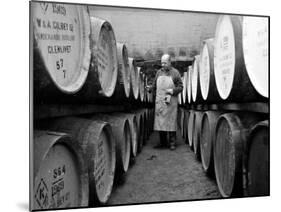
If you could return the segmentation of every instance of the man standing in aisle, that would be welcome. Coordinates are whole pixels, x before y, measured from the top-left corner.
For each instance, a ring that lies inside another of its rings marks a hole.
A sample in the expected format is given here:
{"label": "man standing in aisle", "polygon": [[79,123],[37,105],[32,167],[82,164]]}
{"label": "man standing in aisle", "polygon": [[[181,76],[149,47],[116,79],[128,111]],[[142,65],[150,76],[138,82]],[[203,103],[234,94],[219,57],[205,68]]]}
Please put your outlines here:
{"label": "man standing in aisle", "polygon": [[179,71],[171,66],[171,58],[169,54],[164,54],[161,59],[161,64],[162,68],[157,71],[153,85],[153,90],[157,89],[156,90],[155,111],[154,130],[159,132],[160,139],[160,143],[153,148],[161,148],[169,146],[171,150],[175,150],[176,146],[176,140],[177,120],[178,94],[182,91],[183,87],[181,77]]}

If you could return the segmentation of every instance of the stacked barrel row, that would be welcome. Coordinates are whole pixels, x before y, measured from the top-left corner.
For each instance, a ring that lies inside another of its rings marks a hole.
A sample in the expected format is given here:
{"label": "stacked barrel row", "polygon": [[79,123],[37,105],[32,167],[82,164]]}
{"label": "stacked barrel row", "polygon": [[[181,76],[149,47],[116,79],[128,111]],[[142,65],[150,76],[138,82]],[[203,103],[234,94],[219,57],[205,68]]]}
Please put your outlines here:
{"label": "stacked barrel row", "polygon": [[108,21],[89,16],[88,8],[80,5],[32,2],[31,6],[32,28],[31,39],[32,51],[33,100],[34,106],[40,110],[40,105],[59,105],[62,110],[69,105],[77,105],[83,108],[84,104],[93,105],[99,105],[102,111],[102,105],[112,105],[134,103],[135,107],[131,110],[116,113],[113,108],[111,113],[96,113],[65,116],[61,115],[56,118],[35,119],[33,123],[31,150],[31,185],[30,200],[31,209],[68,208],[106,204],[110,197],[114,183],[118,185],[125,182],[129,164],[133,165],[138,153],[140,153],[152,130],[153,116],[153,109],[147,108],[153,101],[152,93],[146,93],[146,76],[136,64],[135,59],[129,57],[125,42],[117,42],[112,26]]}
{"label": "stacked barrel row", "polygon": [[186,143],[194,152],[196,158],[202,162],[203,170],[211,177],[215,177],[220,194],[224,197],[259,196],[269,195],[269,132],[268,115],[249,112],[214,111],[208,110],[188,110],[180,108],[179,120],[180,132]]}
{"label": "stacked barrel row", "polygon": [[201,161],[204,171],[215,178],[220,192],[223,197],[256,196],[269,195],[269,114],[261,112],[248,112],[241,110],[234,113],[232,109],[216,110],[209,105],[229,103],[235,104],[238,108],[241,103],[245,104],[257,102],[268,106],[268,19],[263,17],[245,17],[224,15],[219,18],[216,28],[215,38],[203,41],[200,55],[195,56],[193,65],[188,67],[188,71],[183,76],[184,90],[179,97],[180,106],[178,123],[180,127],[180,131],[186,143],[194,152],[197,159]]}
{"label": "stacked barrel row", "polygon": [[212,104],[230,102],[236,102],[240,103],[249,102],[267,102],[269,97],[268,88],[269,75],[268,52],[268,18],[264,17],[236,16],[232,16],[224,15],[219,18],[216,28],[215,37],[207,39],[202,43],[202,47],[199,55],[195,56],[193,65],[188,67],[188,71],[183,76],[183,82],[186,83],[185,90],[180,94],[182,95],[180,104]]}
{"label": "stacked barrel row", "polygon": [[125,43],[117,42],[115,37],[114,30],[108,21],[94,17],[90,17],[86,7],[84,6],[49,3],[33,3],[31,11],[32,12],[33,42],[33,54],[34,102],[38,104],[45,103],[71,103],[114,104],[126,101],[134,101],[145,102],[152,101],[151,94],[146,94],[145,86],[146,77],[136,65],[134,58],[129,58],[127,48]]}
{"label": "stacked barrel row", "polygon": [[133,165],[144,144],[152,131],[153,113],[153,109],[140,109],[140,110],[124,113],[100,114],[92,114],[76,117],[66,117],[37,121],[34,133],[34,155],[33,159],[34,163],[33,180],[33,209],[60,208],[88,206],[95,206],[107,203],[110,197],[114,183],[118,186],[121,183],[125,183],[126,175],[130,164]]}

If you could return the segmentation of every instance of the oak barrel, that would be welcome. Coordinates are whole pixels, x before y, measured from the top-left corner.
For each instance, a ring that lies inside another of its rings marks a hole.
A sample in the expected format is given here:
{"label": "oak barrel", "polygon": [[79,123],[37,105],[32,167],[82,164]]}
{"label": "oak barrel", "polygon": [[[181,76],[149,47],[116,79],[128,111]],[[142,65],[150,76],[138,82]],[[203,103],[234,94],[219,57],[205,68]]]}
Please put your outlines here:
{"label": "oak barrel", "polygon": [[71,135],[77,140],[78,144],[82,147],[84,155],[85,155],[88,163],[89,181],[90,188],[89,195],[89,205],[92,206],[99,204],[103,204],[107,202],[111,194],[113,184],[115,169],[116,157],[115,144],[116,146],[115,139],[117,137],[113,137],[112,129],[108,123],[101,121],[95,121],[88,119],[73,117],[66,117],[52,120],[49,120],[42,122],[40,128],[47,129],[69,133]]}
{"label": "oak barrel", "polygon": [[[250,79],[246,69],[245,64],[242,44],[243,38],[241,17],[237,16],[221,15],[217,23],[215,36],[214,49],[214,69],[216,86],[219,94],[222,99],[226,101],[238,102],[261,101],[265,100],[255,89]],[[256,58],[252,63],[257,63]],[[267,79],[263,78],[262,81]]]}
{"label": "oak barrel", "polygon": [[152,92],[148,91],[147,90],[148,102],[150,104],[154,103],[153,102],[153,96]]}
{"label": "oak barrel", "polygon": [[128,52],[125,44],[123,43],[118,43],[117,41],[117,46],[118,66],[118,74],[116,87],[114,92],[113,96],[117,96],[117,97],[119,100],[123,98],[129,98],[130,92],[130,85],[131,87],[130,78],[130,70],[128,56]]}
{"label": "oak barrel", "polygon": [[138,84],[139,82],[139,100],[142,102],[144,102],[144,94],[145,90],[144,83],[145,78],[143,73],[141,72],[141,68],[139,67],[137,67],[139,79]]}
{"label": "oak barrel", "polygon": [[128,170],[130,158],[132,138],[130,127],[130,124],[128,118],[123,116],[117,116],[106,114],[98,114],[100,115],[95,115],[91,118],[94,120],[100,120],[108,122],[112,128],[113,135],[116,141],[116,167],[115,176],[118,180],[121,179]]}
{"label": "oak barrel", "polygon": [[113,96],[116,87],[118,72],[118,68],[117,49],[115,36],[114,31],[110,23],[105,20],[93,17],[90,17],[91,34],[90,37],[91,61],[90,67],[88,73],[87,79],[82,87],[78,92],[73,95],[63,95],[54,100],[56,104],[57,102],[69,103],[75,103],[73,104],[82,103],[107,104],[114,103],[118,102],[117,97],[113,98],[108,98]]}
{"label": "oak barrel", "polygon": [[150,132],[151,134],[153,130],[154,120],[154,108],[150,108],[149,111],[150,116],[149,123]]}
{"label": "oak barrel", "polygon": [[99,82],[99,86],[100,88],[99,93],[106,97],[112,97],[116,85],[118,72],[118,61],[116,41],[115,34],[113,29],[110,23],[105,20],[94,17],[91,17],[91,44],[92,56],[93,56],[92,60],[92,64],[95,68],[91,72],[95,71],[96,78],[91,79]]}
{"label": "oak barrel", "polygon": [[84,83],[88,75],[91,55],[90,46],[90,18],[85,6],[78,5],[62,4],[55,3],[31,2],[31,12],[33,44],[33,61],[31,71],[32,69],[34,88],[34,101],[48,101],[60,93],[73,94],[80,90]]}
{"label": "oak barrel", "polygon": [[202,122],[203,112],[199,111],[195,111],[194,115],[193,124],[192,136],[193,138],[193,146],[194,152],[196,156],[197,159],[201,159],[200,156],[200,148],[201,128]]}
{"label": "oak barrel", "polygon": [[149,118],[149,109],[147,108],[142,109],[144,110],[145,118],[145,135],[146,135],[145,139],[146,139],[145,143],[146,145],[147,141],[149,138],[150,131],[149,126],[150,122],[149,124],[150,121],[149,120],[150,116]]}
{"label": "oak barrel", "polygon": [[31,206],[32,210],[52,209],[63,208],[84,207],[88,206],[89,194],[87,164],[82,152],[81,148],[73,138],[66,134],[57,132],[35,130],[33,136],[33,147],[32,151],[33,157],[31,163],[31,176],[33,176],[31,194]]}
{"label": "oak barrel", "polygon": [[242,26],[243,36],[242,34],[243,53],[246,69],[251,82],[254,87],[258,93],[264,97],[268,98],[269,96],[269,47],[269,17],[261,17],[243,16]]}
{"label": "oak barrel", "polygon": [[203,47],[201,51],[201,56],[199,74],[200,84],[200,88],[202,96],[203,99],[208,103],[215,103],[221,101],[221,99],[217,90],[215,81],[214,68],[214,39],[213,38],[209,39],[208,39],[203,42]]}
{"label": "oak barrel", "polygon": [[181,119],[183,108],[181,107],[179,107],[177,113],[177,124],[180,130],[181,130]]}
{"label": "oak barrel", "polygon": [[130,69],[131,89],[131,95],[134,100],[137,100],[139,95],[139,82],[138,84],[139,80],[138,69],[135,63],[135,62],[134,58],[130,58],[129,56],[129,65]]}
{"label": "oak barrel", "polygon": [[143,145],[146,145],[147,135],[147,121],[146,110],[144,109],[139,109],[137,112],[142,114],[143,122]]}
{"label": "oak barrel", "polygon": [[194,110],[190,110],[188,122],[188,128],[187,126],[188,134],[188,142],[190,147],[192,147],[193,143],[193,128],[195,116],[195,112]]}
{"label": "oak barrel", "polygon": [[148,109],[148,121],[149,135],[152,133],[153,129],[153,118],[154,116],[152,108],[148,108],[147,111]]}
{"label": "oak barrel", "polygon": [[186,93],[187,89],[186,85],[187,87],[188,76],[187,72],[184,72],[183,74],[182,81],[183,85],[183,89],[181,93],[182,93],[183,100],[183,104],[186,104],[187,96],[187,91]]}
{"label": "oak barrel", "polygon": [[184,135],[184,129],[185,131],[184,127],[185,121],[185,117],[186,113],[185,115],[185,109],[182,108],[182,110],[180,120],[180,127],[181,131],[180,131],[181,133],[182,139]]}
{"label": "oak barrel", "polygon": [[139,138],[138,131],[138,127],[137,118],[135,114],[126,114],[128,117],[131,128],[132,140],[131,149],[132,149],[131,153],[133,157],[136,157],[137,156],[137,152],[138,136]]}
{"label": "oak barrel", "polygon": [[139,154],[142,150],[144,143],[144,118],[142,113],[140,112],[142,111],[136,111],[137,120],[138,126],[138,136],[139,134],[138,141],[138,152]]}
{"label": "oak barrel", "polygon": [[192,70],[192,66],[188,66],[188,70],[187,85],[187,103],[189,103],[189,105],[192,101],[192,97],[191,90],[192,90],[191,85],[191,78]]}
{"label": "oak barrel", "polygon": [[191,74],[191,91],[192,101],[198,103],[202,102],[203,101],[200,88],[199,72],[200,68],[199,63],[200,65],[200,55],[196,55],[193,64]]}
{"label": "oak barrel", "polygon": [[131,157],[133,157],[133,158],[137,156],[137,152],[138,138],[139,136],[137,118],[136,114],[132,112],[128,113],[123,112],[121,113],[115,113],[111,115],[116,116],[117,116],[121,117],[126,118],[129,120],[131,135],[132,136],[131,143]]}
{"label": "oak barrel", "polygon": [[214,144],[214,161],[215,173],[216,179],[220,193],[224,197],[241,196],[243,192],[242,185],[243,180],[242,171],[242,162],[243,156],[249,135],[250,129],[258,122],[260,118],[257,114],[247,113],[227,113],[220,116],[217,122],[216,129],[216,136]]}
{"label": "oak barrel", "polygon": [[182,94],[180,92],[178,95],[178,104],[181,105],[182,105]]}
{"label": "oak barrel", "polygon": [[247,172],[246,180],[247,178],[246,185],[246,196],[265,196],[269,195],[270,185],[269,155],[269,127],[268,120],[257,123],[259,124],[255,125],[251,131],[249,142],[246,154],[246,174]]}
{"label": "oak barrel", "polygon": [[184,137],[183,135],[184,141],[187,145],[188,143],[188,126],[190,111],[188,110],[184,110],[185,114],[184,125]]}
{"label": "oak barrel", "polygon": [[222,112],[216,111],[207,111],[203,113],[201,129],[200,148],[202,165],[205,172],[211,175],[215,174],[214,173],[213,151],[213,150],[215,135],[215,129],[217,121],[219,117]]}

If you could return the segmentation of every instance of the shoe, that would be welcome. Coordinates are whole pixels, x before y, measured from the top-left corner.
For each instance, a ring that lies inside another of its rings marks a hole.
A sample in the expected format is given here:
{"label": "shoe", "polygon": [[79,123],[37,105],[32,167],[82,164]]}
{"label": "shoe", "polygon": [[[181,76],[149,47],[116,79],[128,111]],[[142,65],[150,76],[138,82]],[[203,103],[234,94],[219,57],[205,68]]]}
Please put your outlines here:
{"label": "shoe", "polygon": [[170,147],[170,151],[171,149],[172,151],[176,149],[177,148],[173,145],[171,145]]}

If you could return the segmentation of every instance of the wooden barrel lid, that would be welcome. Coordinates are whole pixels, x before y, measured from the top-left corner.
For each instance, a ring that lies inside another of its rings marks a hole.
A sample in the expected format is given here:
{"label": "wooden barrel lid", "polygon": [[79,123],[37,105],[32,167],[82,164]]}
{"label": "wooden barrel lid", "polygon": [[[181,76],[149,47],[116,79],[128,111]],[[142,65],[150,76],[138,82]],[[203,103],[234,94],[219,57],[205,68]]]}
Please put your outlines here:
{"label": "wooden barrel lid", "polygon": [[181,97],[181,93],[179,93],[178,96],[178,104],[181,105],[182,103]]}
{"label": "wooden barrel lid", "polygon": [[218,187],[220,192],[223,197],[229,197],[232,195],[234,188],[235,171],[236,163],[236,159],[234,143],[235,143],[233,136],[233,130],[230,124],[226,118],[221,118],[218,123],[216,130],[216,139],[214,153],[215,168],[216,176]]}
{"label": "wooden barrel lid", "polygon": [[140,101],[143,102],[144,100],[144,75],[140,70],[142,69],[139,67],[137,67],[138,71],[139,79],[139,91]]}
{"label": "wooden barrel lid", "polygon": [[[113,185],[114,173],[114,169],[112,169],[112,165],[115,169],[115,164],[114,165],[111,164],[112,158],[112,144],[109,142],[112,142],[112,138],[109,138],[113,135],[110,128],[110,133],[109,135],[107,130],[103,129],[100,133],[99,138],[97,142],[96,154],[95,159],[95,163],[94,176],[96,193],[98,200],[101,203],[106,203],[110,197]],[[114,161],[115,163],[115,158],[114,157]]]}
{"label": "wooden barrel lid", "polygon": [[200,158],[200,140],[201,128],[201,124],[202,120],[203,112],[199,111],[196,111],[194,116],[193,125],[192,135],[193,141],[193,147],[195,154],[198,159]]}
{"label": "wooden barrel lid", "polygon": [[129,165],[131,149],[131,142],[132,136],[131,134],[129,121],[127,117],[121,117],[104,114],[104,115],[98,114],[100,115],[95,115],[91,118],[94,120],[100,120],[108,122],[111,126],[113,135],[116,141],[116,169],[117,175],[127,172]]}
{"label": "wooden barrel lid", "polygon": [[121,115],[128,117],[129,122],[130,126],[131,138],[131,157],[135,157],[137,156],[138,140],[138,127],[137,116],[135,114],[131,113],[122,113]]}
{"label": "wooden barrel lid", "polygon": [[257,17],[243,16],[242,27],[243,33],[242,37],[243,47],[243,52],[245,63],[246,68],[250,79],[257,92],[264,97],[268,97],[268,88],[269,66],[268,61],[269,63],[268,46],[269,42],[268,37],[269,33],[268,28],[269,19],[265,17]]}
{"label": "wooden barrel lid", "polygon": [[78,147],[73,147],[74,143],[70,137],[63,133],[40,131],[34,131],[34,172],[33,209],[65,208],[87,206],[88,200],[88,177],[84,159],[81,152]]}
{"label": "wooden barrel lid", "polygon": [[113,95],[117,81],[118,67],[117,51],[115,35],[112,27],[110,23],[105,20],[94,17],[90,17],[91,27],[91,38],[92,46],[91,50],[94,57],[94,63],[97,63],[98,74],[101,87],[101,94],[107,97],[109,97]]}
{"label": "wooden barrel lid", "polygon": [[114,93],[115,88],[117,80],[118,68],[117,51],[115,35],[112,27],[110,23],[104,20],[95,17],[91,17],[91,29],[92,31],[91,36],[93,44],[92,50],[92,54],[96,55],[96,61],[98,65],[99,80],[101,85],[103,95],[109,97]]}
{"label": "wooden barrel lid", "polygon": [[252,196],[260,196],[269,195],[269,190],[270,188],[269,183],[270,179],[269,170],[269,130],[268,121],[262,121],[257,124],[252,130],[250,135],[248,151],[247,150],[248,155],[247,164],[246,163],[247,171],[247,195]]}
{"label": "wooden barrel lid", "polygon": [[122,152],[123,170],[125,172],[127,172],[129,167],[130,156],[131,150],[131,143],[132,137],[129,123],[128,119],[126,119],[124,125],[124,138],[125,142],[124,142],[121,150]]}
{"label": "wooden barrel lid", "polygon": [[54,84],[62,91],[66,93],[75,93],[81,88],[87,78],[91,55],[90,50],[90,43],[89,39],[90,33],[90,19],[85,7],[77,5],[39,2],[32,2],[31,7],[35,47],[38,51],[43,64]]}
{"label": "wooden barrel lid", "polygon": [[221,98],[225,100],[229,95],[231,91],[234,78],[235,68],[235,41],[233,27],[230,16],[224,15],[219,18],[216,28],[215,38],[214,45],[214,61],[215,79],[218,91]]}
{"label": "wooden barrel lid", "polygon": [[[211,70],[213,72],[214,67],[213,66],[213,39],[209,39],[205,41],[203,47],[201,54],[200,67],[199,74],[201,93],[203,98],[205,101],[208,97],[209,92],[210,86],[210,75]],[[211,52],[211,56],[210,54]]]}
{"label": "wooden barrel lid", "polygon": [[137,123],[137,119],[135,115],[134,114],[131,122],[131,126],[132,132],[131,130],[132,134],[131,132],[132,138],[132,156],[135,157],[137,156],[137,144],[138,134]]}
{"label": "wooden barrel lid", "polygon": [[201,144],[201,158],[202,164],[204,171],[207,171],[210,165],[212,150],[212,144],[211,127],[214,127],[209,125],[208,115],[206,113],[203,115],[202,121],[202,125]]}
{"label": "wooden barrel lid", "polygon": [[187,89],[187,99],[188,103],[191,103],[192,98],[191,97],[191,80],[192,66],[188,66],[188,74]]}
{"label": "wooden barrel lid", "polygon": [[144,74],[144,91],[145,95],[144,100],[145,98],[144,102],[148,103],[148,97],[149,99],[148,95],[148,91],[147,89],[148,83],[148,78],[146,74]]}
{"label": "wooden barrel lid", "polygon": [[193,140],[193,134],[192,136],[193,132],[193,125],[195,117],[195,112],[194,110],[190,110],[190,112],[188,122],[188,133],[189,131],[188,136],[188,142],[190,147],[192,146]]}
{"label": "wooden barrel lid", "polygon": [[187,84],[187,79],[188,81],[187,76],[188,78],[187,72],[184,72],[183,77],[183,81],[182,79],[183,85],[182,95],[183,97],[183,104],[187,103],[186,102],[186,98],[187,99],[186,97],[187,93],[186,95],[187,91],[186,93],[187,89],[187,86],[186,88]]}
{"label": "wooden barrel lid", "polygon": [[186,100],[186,105],[188,102],[188,87],[190,82],[188,81],[190,81],[189,76],[190,78],[188,71],[186,73],[186,83],[185,88],[186,92],[185,90]]}
{"label": "wooden barrel lid", "polygon": [[216,123],[221,112],[215,111],[206,111],[203,116],[202,119],[202,127],[200,145],[201,154],[201,158],[202,164],[204,171],[210,174],[213,174],[213,145],[215,137],[215,131]]}
{"label": "wooden barrel lid", "polygon": [[195,58],[192,69],[191,76],[191,85],[192,89],[191,87],[192,100],[195,102],[197,98],[198,94],[198,88],[199,74],[199,70],[200,56],[198,55],[196,56],[195,57]]}
{"label": "wooden barrel lid", "polygon": [[137,100],[139,95],[139,85],[138,80],[139,82],[138,70],[135,64],[135,62],[133,58],[129,58],[129,63],[131,79],[131,83],[132,93],[134,97],[135,100]]}
{"label": "wooden barrel lid", "polygon": [[128,53],[126,45],[123,43],[118,43],[117,41],[117,51],[119,67],[118,70],[119,70],[118,74],[119,73],[121,72],[121,76],[117,77],[120,79],[118,80],[124,87],[124,89],[126,97],[128,98],[130,94],[130,70],[128,58]]}
{"label": "wooden barrel lid", "polygon": [[137,151],[138,133],[138,127],[137,116],[133,113],[127,113],[124,112],[120,113],[115,113],[111,115],[123,118],[125,117],[129,120],[131,135],[132,136],[131,143],[131,155],[132,157],[136,157],[137,155]]}

